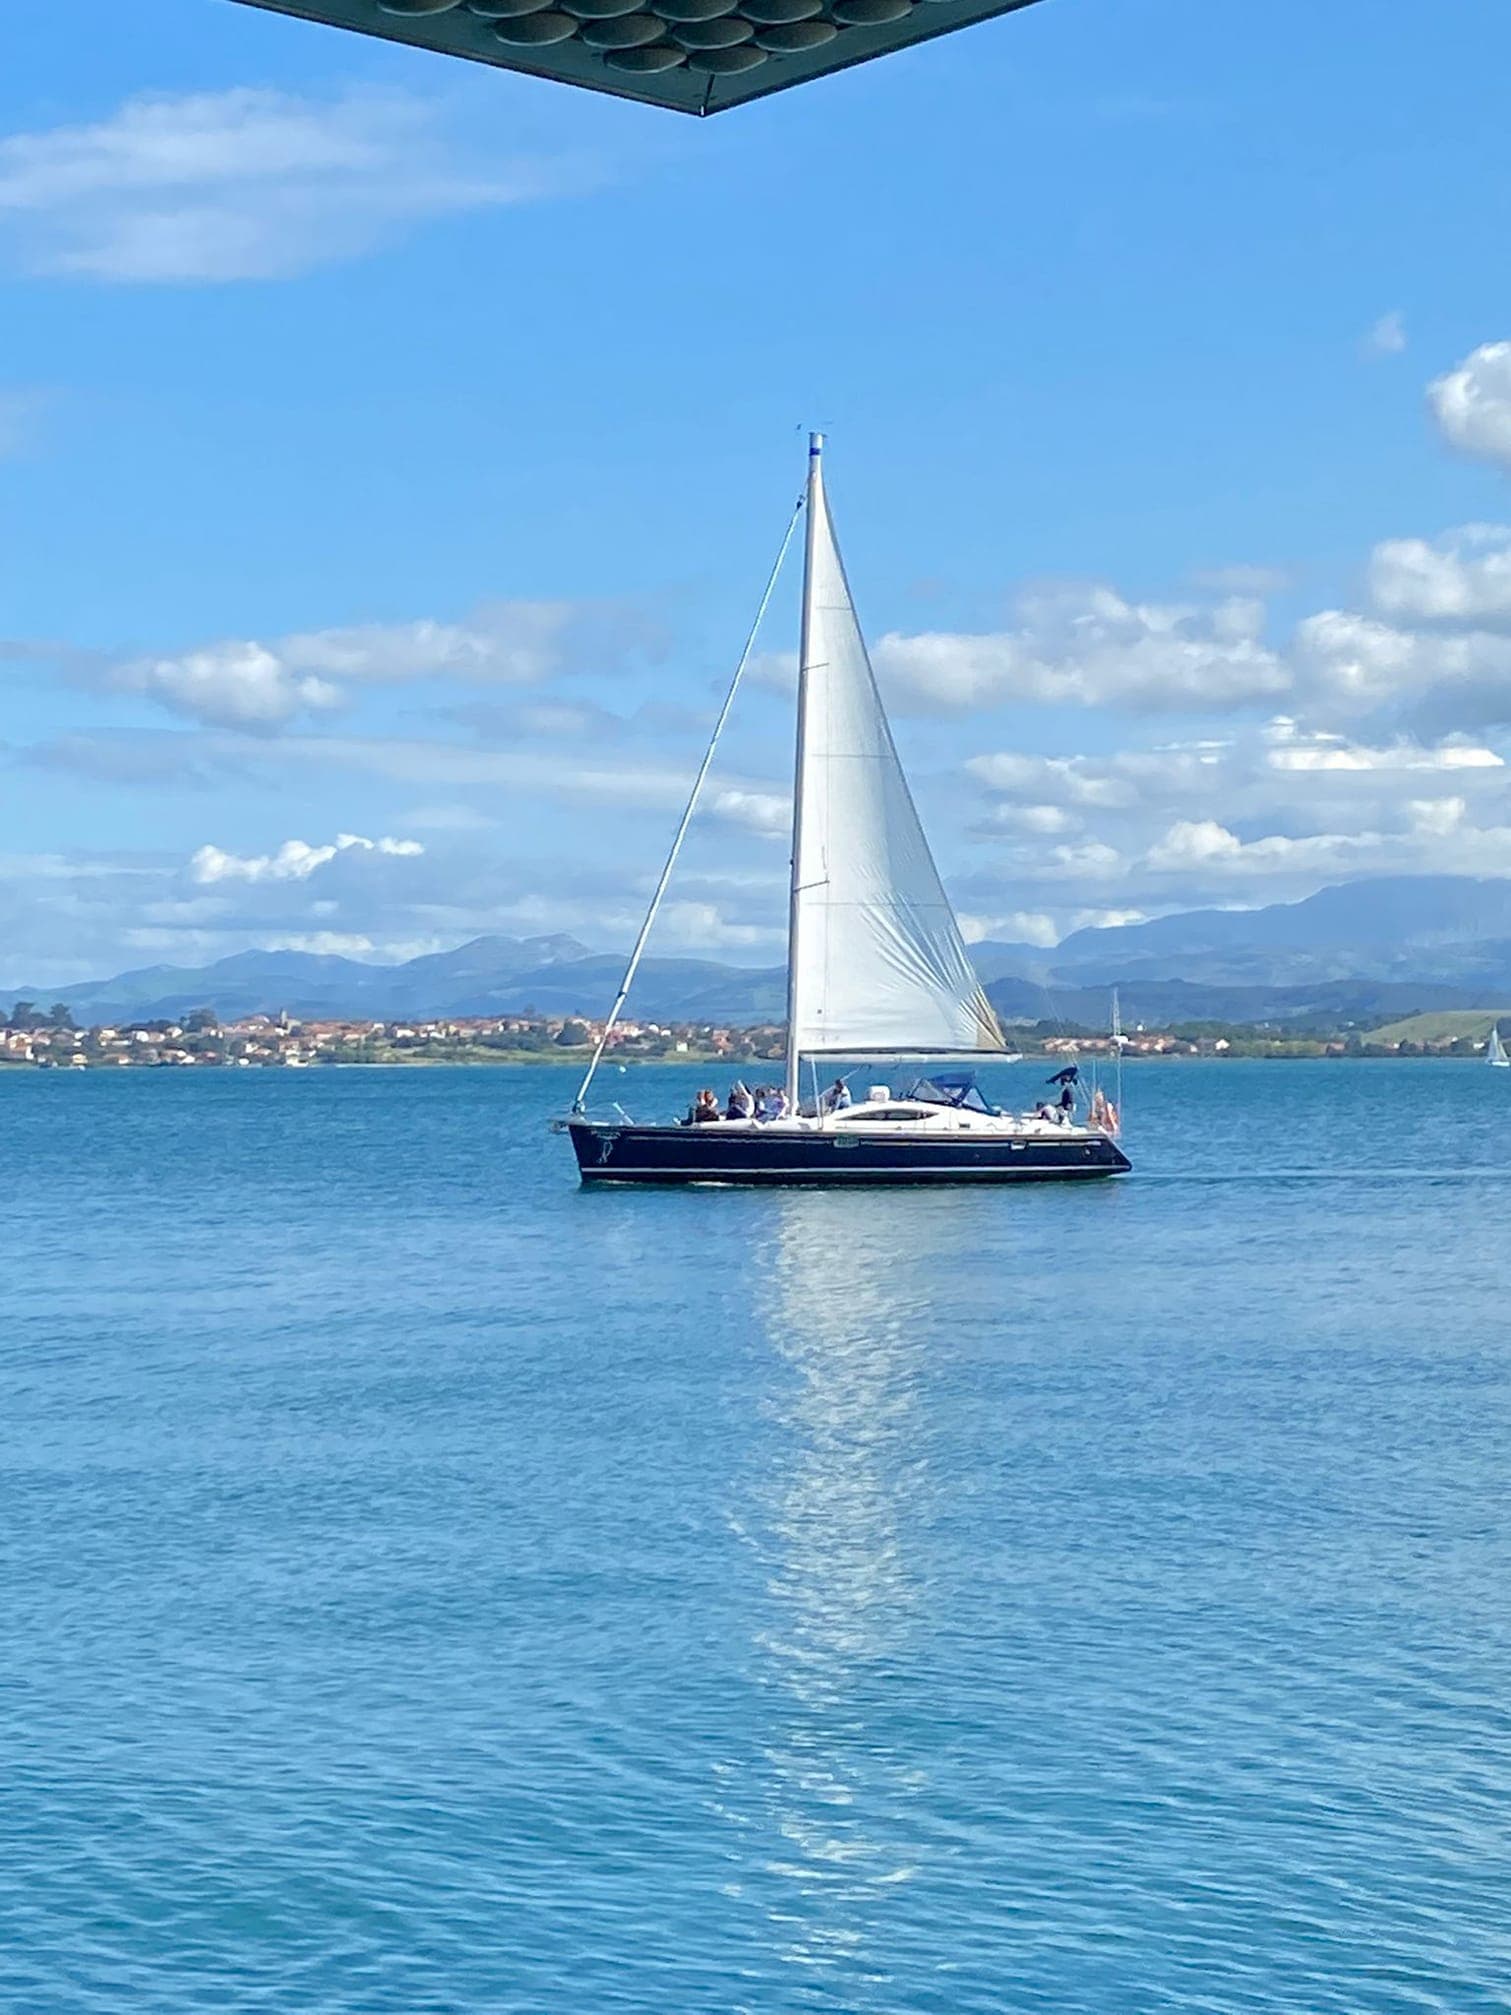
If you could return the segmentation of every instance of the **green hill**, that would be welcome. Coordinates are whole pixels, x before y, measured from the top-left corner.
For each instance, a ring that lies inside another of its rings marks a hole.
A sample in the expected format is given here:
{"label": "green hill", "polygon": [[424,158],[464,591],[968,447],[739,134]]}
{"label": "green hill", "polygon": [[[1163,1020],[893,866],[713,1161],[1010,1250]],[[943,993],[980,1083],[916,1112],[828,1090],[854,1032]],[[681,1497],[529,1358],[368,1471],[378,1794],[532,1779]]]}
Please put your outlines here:
{"label": "green hill", "polygon": [[1511,1009],[1483,1009],[1424,1013],[1388,1024],[1374,1031],[1364,1039],[1368,1042],[1387,1045],[1408,1042],[1426,1046],[1445,1044],[1458,1040],[1469,1040],[1482,1045],[1487,1041],[1492,1027],[1497,1021],[1511,1022]]}

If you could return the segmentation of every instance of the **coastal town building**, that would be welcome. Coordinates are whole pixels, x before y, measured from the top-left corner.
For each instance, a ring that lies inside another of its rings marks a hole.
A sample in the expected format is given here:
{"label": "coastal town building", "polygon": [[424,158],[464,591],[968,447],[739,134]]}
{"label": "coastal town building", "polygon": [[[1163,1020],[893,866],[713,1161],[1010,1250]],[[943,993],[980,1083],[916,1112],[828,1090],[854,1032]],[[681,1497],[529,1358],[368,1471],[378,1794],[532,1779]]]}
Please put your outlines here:
{"label": "coastal town building", "polygon": [[[603,1021],[571,1016],[418,1017],[387,1022],[366,1017],[303,1019],[287,1012],[252,1014],[223,1022],[203,1008],[182,1020],[80,1027],[33,1014],[8,1022],[0,1010],[0,1072],[9,1067],[96,1069],[478,1064],[579,1059],[604,1037]],[[1402,1024],[1403,1032],[1197,1025],[1156,1029],[1140,1026],[1120,1037],[1044,1023],[1013,1027],[1014,1046],[1051,1064],[1110,1058],[1117,1047],[1128,1060],[1272,1057],[1482,1055],[1485,1041],[1477,1017],[1458,1017],[1476,1026],[1459,1029],[1452,1016],[1439,1034]],[[785,1031],[779,1023],[747,1027],[703,1022],[669,1023],[625,1021],[609,1030],[605,1049],[622,1062],[707,1062],[710,1066],[776,1064],[785,1054]]]}

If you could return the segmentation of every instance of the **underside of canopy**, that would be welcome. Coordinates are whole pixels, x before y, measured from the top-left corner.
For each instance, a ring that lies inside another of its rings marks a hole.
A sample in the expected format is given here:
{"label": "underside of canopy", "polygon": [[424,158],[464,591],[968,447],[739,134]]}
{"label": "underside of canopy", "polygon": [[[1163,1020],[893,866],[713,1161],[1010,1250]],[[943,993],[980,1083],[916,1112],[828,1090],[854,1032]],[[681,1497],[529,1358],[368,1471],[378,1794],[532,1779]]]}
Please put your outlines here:
{"label": "underside of canopy", "polygon": [[241,0],[248,4],[458,57],[697,115],[710,114],[1031,4],[1031,0]]}

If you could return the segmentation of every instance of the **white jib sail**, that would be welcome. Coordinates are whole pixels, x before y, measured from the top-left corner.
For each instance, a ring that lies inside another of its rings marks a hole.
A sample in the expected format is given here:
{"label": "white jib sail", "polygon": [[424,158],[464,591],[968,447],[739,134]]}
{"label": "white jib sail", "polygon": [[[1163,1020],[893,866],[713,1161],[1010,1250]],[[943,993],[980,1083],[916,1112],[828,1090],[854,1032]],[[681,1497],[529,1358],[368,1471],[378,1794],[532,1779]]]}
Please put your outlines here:
{"label": "white jib sail", "polygon": [[850,595],[827,510],[815,438],[810,469],[790,949],[790,1000],[793,1054],[913,1054],[1003,1050],[1003,1035],[969,959],[959,926],[940,880],[899,762]]}
{"label": "white jib sail", "polygon": [[1492,1026],[1487,1044],[1487,1059],[1492,1065],[1505,1066],[1509,1060],[1501,1038],[1498,1023]]}

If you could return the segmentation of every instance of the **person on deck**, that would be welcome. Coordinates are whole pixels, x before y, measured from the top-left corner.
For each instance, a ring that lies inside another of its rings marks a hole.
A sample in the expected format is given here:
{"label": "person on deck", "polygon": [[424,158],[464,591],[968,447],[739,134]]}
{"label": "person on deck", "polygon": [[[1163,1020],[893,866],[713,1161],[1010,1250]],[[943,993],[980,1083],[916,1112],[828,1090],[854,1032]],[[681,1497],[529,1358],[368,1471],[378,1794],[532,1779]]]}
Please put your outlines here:
{"label": "person on deck", "polygon": [[843,1078],[837,1078],[821,1101],[821,1111],[828,1113],[836,1113],[849,1108],[852,1102],[848,1087]]}
{"label": "person on deck", "polygon": [[694,1124],[717,1122],[721,1117],[718,1101],[712,1089],[706,1087],[698,1093],[691,1117]]}
{"label": "person on deck", "polygon": [[751,1093],[742,1081],[736,1081],[730,1090],[725,1115],[726,1119],[731,1121],[751,1119],[755,1110],[755,1104]]}
{"label": "person on deck", "polygon": [[778,1120],[786,1116],[787,1104],[785,1092],[775,1087],[763,1087],[757,1095],[756,1118],[762,1121]]}

